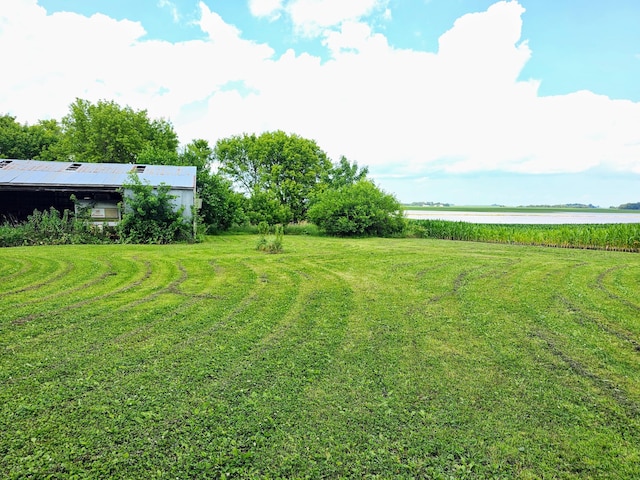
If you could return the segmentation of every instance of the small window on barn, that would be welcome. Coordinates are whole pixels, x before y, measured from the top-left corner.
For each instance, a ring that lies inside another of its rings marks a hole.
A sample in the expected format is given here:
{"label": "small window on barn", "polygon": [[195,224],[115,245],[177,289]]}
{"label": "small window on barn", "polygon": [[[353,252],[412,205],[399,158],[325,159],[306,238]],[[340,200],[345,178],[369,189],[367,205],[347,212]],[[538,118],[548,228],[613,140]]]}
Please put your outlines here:
{"label": "small window on barn", "polygon": [[78,170],[81,166],[81,164],[77,163],[72,163],[65,169],[68,171],[74,171]]}
{"label": "small window on barn", "polygon": [[1,160],[0,163],[0,169],[1,169],[8,165],[12,163],[12,161],[10,160]]}
{"label": "small window on barn", "polygon": [[131,171],[133,173],[143,173],[145,170],[146,166],[144,165],[137,165],[133,167]]}

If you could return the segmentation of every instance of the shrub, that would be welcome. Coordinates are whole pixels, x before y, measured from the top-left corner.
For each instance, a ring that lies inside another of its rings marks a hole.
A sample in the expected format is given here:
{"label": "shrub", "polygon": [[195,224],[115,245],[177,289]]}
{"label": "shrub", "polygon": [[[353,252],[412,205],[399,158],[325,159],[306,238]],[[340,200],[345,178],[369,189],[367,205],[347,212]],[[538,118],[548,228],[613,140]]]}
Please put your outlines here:
{"label": "shrub", "polygon": [[261,222],[265,222],[270,225],[281,224],[287,224],[292,220],[293,216],[290,208],[279,201],[273,192],[269,191],[256,191],[247,199],[246,206],[246,213],[249,220],[252,224],[258,224]]}
{"label": "shrub", "polygon": [[310,220],[331,235],[344,236],[390,236],[402,233],[406,225],[406,221],[403,216],[401,206],[395,197],[382,191],[372,182],[368,180],[361,180],[356,183],[324,191],[316,196],[309,210],[308,215]]}
{"label": "shrub", "polygon": [[28,237],[25,233],[25,228],[21,225],[12,225],[6,222],[0,226],[0,247],[7,247],[25,245]]}
{"label": "shrub", "polygon": [[121,241],[125,243],[151,243],[162,244],[176,241],[193,239],[193,226],[185,220],[183,213],[184,207],[176,209],[173,203],[174,196],[169,194],[170,186],[162,184],[156,188],[147,183],[142,183],[136,174],[131,174],[129,182],[123,185],[125,206],[123,217],[117,228]]}

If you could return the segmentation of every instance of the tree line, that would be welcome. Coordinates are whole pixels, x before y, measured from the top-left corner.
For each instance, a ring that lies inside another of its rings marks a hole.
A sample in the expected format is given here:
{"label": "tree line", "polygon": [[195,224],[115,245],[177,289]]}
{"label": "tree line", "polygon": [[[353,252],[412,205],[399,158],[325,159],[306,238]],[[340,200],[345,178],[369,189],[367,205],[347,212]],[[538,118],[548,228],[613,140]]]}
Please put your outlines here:
{"label": "tree line", "polygon": [[112,101],[102,100],[95,103],[76,98],[62,120],[42,120],[33,125],[22,124],[10,115],[0,116],[0,158],[61,161],[175,165],[197,166],[197,193],[203,203],[198,216],[206,233],[219,233],[236,225],[265,223],[271,225],[311,221],[331,235],[391,235],[402,231],[404,224],[400,203],[393,196],[382,191],[368,176],[368,168],[342,157],[334,163],[314,140],[281,131],[265,132],[259,135],[245,133],[218,140],[213,147],[204,139],[195,139],[182,147],[171,123],[163,119],[150,119],[147,111],[123,107]]}
{"label": "tree line", "polygon": [[637,202],[633,203],[628,203],[622,204],[618,206],[618,209],[639,210],[640,210],[640,202]]}

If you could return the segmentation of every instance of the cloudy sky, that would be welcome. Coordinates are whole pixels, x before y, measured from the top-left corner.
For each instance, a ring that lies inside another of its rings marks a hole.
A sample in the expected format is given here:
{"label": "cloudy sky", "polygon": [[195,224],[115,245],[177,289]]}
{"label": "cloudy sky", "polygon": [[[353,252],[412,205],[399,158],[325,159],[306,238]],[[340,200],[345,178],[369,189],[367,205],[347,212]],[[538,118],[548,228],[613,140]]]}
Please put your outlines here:
{"label": "cloudy sky", "polygon": [[131,0],[1,0],[0,5],[0,48],[3,70],[0,80],[0,114],[12,114],[23,124],[49,118],[62,119],[75,98],[111,100],[171,121],[184,144],[201,137],[212,143],[230,135],[279,129],[313,139],[336,161],[341,154],[368,167],[377,184],[403,201],[441,201],[460,205],[590,203],[606,207],[640,200],[640,4],[638,0],[585,1],[577,0]]}

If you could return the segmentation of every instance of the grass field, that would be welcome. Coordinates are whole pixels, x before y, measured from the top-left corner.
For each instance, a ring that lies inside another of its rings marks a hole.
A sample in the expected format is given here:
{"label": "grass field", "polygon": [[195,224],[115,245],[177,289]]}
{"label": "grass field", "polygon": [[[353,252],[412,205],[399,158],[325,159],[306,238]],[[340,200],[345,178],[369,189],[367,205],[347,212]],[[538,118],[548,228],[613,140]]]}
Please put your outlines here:
{"label": "grass field", "polygon": [[283,254],[270,255],[255,251],[256,236],[227,234],[197,245],[149,246],[49,246],[0,249],[0,478],[640,478],[640,258],[639,254],[416,239],[338,239],[286,235]]}

